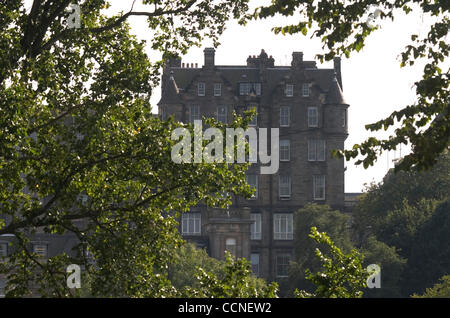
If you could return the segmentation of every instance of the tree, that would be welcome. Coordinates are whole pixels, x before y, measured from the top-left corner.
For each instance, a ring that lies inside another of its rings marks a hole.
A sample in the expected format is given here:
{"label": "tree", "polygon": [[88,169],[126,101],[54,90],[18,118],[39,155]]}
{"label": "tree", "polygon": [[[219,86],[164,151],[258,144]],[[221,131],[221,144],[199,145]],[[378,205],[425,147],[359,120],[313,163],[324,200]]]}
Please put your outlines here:
{"label": "tree", "polygon": [[323,270],[313,274],[308,268],[305,273],[306,278],[316,286],[316,290],[312,293],[297,290],[295,291],[296,297],[303,298],[360,298],[364,293],[360,290],[367,286],[366,282],[370,274],[362,266],[363,256],[355,249],[351,250],[349,254],[344,254],[325,233],[318,232],[317,228],[312,227],[310,236],[316,243],[326,245],[329,250],[329,255],[322,253],[317,247],[316,252],[316,256],[322,264]]}
{"label": "tree", "polygon": [[450,298],[450,275],[445,275],[440,279],[440,283],[436,283],[432,288],[427,288],[424,294],[420,295],[415,294],[411,297],[416,298]]}
{"label": "tree", "polygon": [[371,236],[360,250],[360,251],[364,256],[364,266],[367,268],[371,263],[380,266],[381,272],[381,288],[365,289],[365,297],[379,298],[396,297],[402,297],[401,284],[401,277],[405,268],[406,263],[406,259],[400,256],[399,255],[395,246],[390,247],[390,246],[376,239],[375,236]]}
{"label": "tree", "polygon": [[244,258],[240,259],[235,259],[230,253],[226,252],[226,258],[223,276],[218,278],[218,275],[212,272],[208,272],[199,267],[197,275],[200,286],[196,288],[188,287],[182,292],[182,297],[217,298],[273,298],[277,297],[277,283],[273,282],[267,286],[262,279],[255,279],[251,271],[251,266]]}
{"label": "tree", "polygon": [[423,199],[415,205],[410,205],[405,199],[403,206],[388,213],[386,217],[380,220],[377,226],[377,233],[383,240],[386,244],[397,247],[402,255],[405,257],[409,257],[413,246],[416,235],[421,228],[432,216],[436,208],[437,201]]}
{"label": "tree", "polygon": [[[70,26],[67,21],[76,13],[65,10],[71,1],[34,1],[28,10],[23,0],[1,1],[0,14],[0,150],[0,234],[15,234],[14,251],[1,271],[8,274],[7,296],[29,295],[37,286],[39,294],[62,297],[71,295],[66,285],[66,266],[72,263],[83,265],[90,276],[93,296],[136,296],[147,297],[170,296],[175,292],[166,275],[159,274],[169,265],[174,248],[181,244],[176,221],[178,214],[201,202],[223,207],[230,203],[230,198],[217,194],[225,192],[247,196],[252,192],[245,182],[246,165],[222,164],[176,164],[171,159],[170,150],[174,143],[170,138],[172,131],[182,125],[171,120],[162,122],[152,115],[149,100],[152,89],[158,82],[160,69],[168,58],[185,53],[189,47],[199,44],[203,38],[210,37],[216,43],[229,18],[237,18],[246,8],[246,0],[212,2],[205,0],[141,1],[148,6],[148,11],[136,12],[130,2],[131,11],[110,17],[101,12],[109,6],[105,0],[80,0],[80,28]],[[78,252],[73,255],[59,255],[43,261],[29,250],[29,237],[39,231],[56,235],[72,232],[79,240]],[[147,16],[149,29],[155,32],[149,47],[162,52],[163,60],[151,63],[144,51],[146,43],[131,37],[126,20],[134,16]],[[246,123],[237,117],[233,125],[245,127]],[[88,261],[86,250],[95,258],[95,267]]]}
{"label": "tree", "polygon": [[[359,243],[364,240],[368,229],[376,235],[378,239],[390,245],[396,240],[406,238],[400,236],[399,231],[414,233],[416,228],[428,218],[435,202],[443,200],[449,195],[447,190],[450,186],[450,156],[448,152],[444,152],[434,167],[425,172],[409,171],[389,172],[380,183],[369,186],[354,209],[354,231]],[[401,248],[405,248],[404,244]]]}
{"label": "tree", "polygon": [[413,293],[420,293],[424,292],[426,287],[436,283],[440,277],[448,274],[450,269],[450,249],[449,245],[450,239],[450,198],[445,201],[440,203],[436,208],[432,216],[418,231],[414,238],[411,251],[403,277],[403,290],[406,295],[410,295]]}
{"label": "tree", "polygon": [[[305,290],[310,290],[314,286],[305,278],[305,269],[309,268],[312,271],[318,271],[322,265],[319,259],[315,258],[316,248],[317,244],[310,238],[311,227],[315,227],[320,231],[325,232],[344,252],[348,252],[354,247],[350,240],[349,223],[349,217],[341,212],[332,210],[328,205],[320,205],[312,203],[305,205],[305,207],[295,212],[294,224],[295,234],[294,240],[295,258],[290,267],[289,277],[284,284],[280,284],[280,291],[287,289],[287,293],[291,293],[297,288]],[[322,246],[324,252],[328,252],[328,246]]]}
{"label": "tree", "polygon": [[197,278],[198,268],[202,268],[204,271],[213,273],[218,276],[222,276],[224,271],[224,265],[221,261],[211,257],[207,254],[206,250],[198,248],[193,243],[187,243],[177,248],[171,262],[168,267],[168,278],[177,290],[181,290],[187,286],[194,288],[198,287],[199,281]]}
{"label": "tree", "polygon": [[326,53],[317,55],[320,60],[330,60],[342,54],[348,58],[352,52],[359,52],[364,46],[365,39],[379,28],[368,22],[371,14],[381,19],[394,19],[400,8],[407,14],[413,10],[421,10],[424,15],[433,17],[434,21],[425,37],[421,38],[416,34],[411,34],[411,42],[401,54],[401,67],[414,64],[417,59],[426,59],[422,79],[415,83],[417,99],[414,103],[394,112],[387,118],[366,126],[371,131],[386,130],[397,122],[401,123],[393,135],[382,141],[372,136],[359,145],[354,145],[351,150],[335,151],[335,154],[348,160],[362,156],[355,164],[362,164],[366,168],[374,163],[376,159],[383,151],[394,150],[401,144],[412,144],[412,153],[408,155],[396,166],[396,170],[408,170],[414,167],[420,170],[428,169],[437,161],[439,154],[448,149],[449,143],[450,116],[449,111],[449,69],[444,63],[445,58],[448,58],[450,45],[446,40],[450,27],[449,6],[447,1],[393,1],[369,0],[333,1],[321,0],[317,1],[281,0],[273,0],[270,5],[258,7],[253,14],[249,14],[240,22],[244,24],[249,19],[262,19],[280,14],[284,16],[291,16],[298,12],[302,16],[297,24],[281,26],[273,28],[274,33],[289,34],[301,33],[306,36],[312,30],[312,36],[320,38]]}
{"label": "tree", "polygon": [[[377,262],[381,262],[383,266],[382,272],[383,282],[387,281],[390,286],[403,297],[407,297],[414,293],[421,293],[428,287],[435,283],[442,276],[446,274],[449,268],[448,251],[447,245],[450,240],[448,226],[449,198],[447,189],[450,181],[449,158],[448,153],[444,153],[433,168],[425,172],[410,171],[408,172],[388,173],[383,182],[372,186],[362,197],[354,209],[354,229],[357,234],[357,245],[362,247],[365,255],[371,257],[372,252],[379,256],[373,258]],[[380,291],[370,291],[368,295],[385,293],[382,287]],[[399,280],[393,277],[395,272],[400,272],[400,266],[406,260],[400,275],[395,274]],[[375,236],[378,241],[375,245],[372,241]],[[392,268],[385,270],[386,265]]]}

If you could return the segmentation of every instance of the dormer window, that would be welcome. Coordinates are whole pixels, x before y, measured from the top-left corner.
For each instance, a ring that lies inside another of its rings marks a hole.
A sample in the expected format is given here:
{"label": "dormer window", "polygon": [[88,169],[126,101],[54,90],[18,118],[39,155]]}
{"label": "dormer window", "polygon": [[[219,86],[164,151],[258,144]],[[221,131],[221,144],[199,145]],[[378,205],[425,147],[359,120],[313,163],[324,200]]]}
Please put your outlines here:
{"label": "dormer window", "polygon": [[245,83],[239,83],[239,95],[242,96],[250,95],[251,92],[257,96],[260,96],[261,94],[261,83],[251,83],[247,82]]}

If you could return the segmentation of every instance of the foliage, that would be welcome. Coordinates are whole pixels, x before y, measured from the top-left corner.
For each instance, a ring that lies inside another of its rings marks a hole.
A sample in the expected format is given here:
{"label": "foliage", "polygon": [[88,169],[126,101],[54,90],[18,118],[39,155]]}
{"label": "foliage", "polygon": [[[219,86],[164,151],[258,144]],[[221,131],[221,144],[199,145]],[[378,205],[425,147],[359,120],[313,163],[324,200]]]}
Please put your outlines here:
{"label": "foliage", "polygon": [[423,224],[431,218],[437,204],[435,200],[429,200],[423,199],[414,205],[410,205],[405,199],[404,203],[399,208],[389,212],[377,225],[377,234],[381,237],[386,244],[396,246],[402,255],[409,258],[410,251],[414,244],[414,240],[415,236]]}
{"label": "foliage", "polygon": [[301,33],[306,36],[312,30],[312,36],[321,39],[326,53],[317,55],[320,60],[331,60],[337,55],[344,55],[348,58],[352,52],[360,52],[368,36],[379,28],[368,22],[369,14],[379,14],[379,19],[393,19],[402,11],[407,14],[413,10],[421,10],[424,16],[431,17],[433,22],[424,38],[416,34],[411,34],[411,42],[401,54],[400,67],[413,64],[421,58],[426,61],[421,79],[415,83],[417,99],[414,103],[394,112],[387,118],[366,126],[371,131],[386,130],[398,122],[400,126],[395,130],[395,134],[384,140],[371,137],[359,145],[354,145],[352,149],[334,152],[340,156],[344,156],[348,160],[362,156],[356,163],[361,164],[366,168],[374,163],[376,159],[383,151],[394,150],[401,144],[411,144],[413,152],[404,157],[401,163],[396,166],[396,170],[408,170],[414,167],[420,170],[428,169],[435,164],[440,153],[448,149],[450,132],[449,95],[449,70],[443,61],[448,58],[450,45],[446,40],[450,27],[449,6],[447,1],[406,0],[402,1],[358,0],[343,1],[313,0],[302,1],[296,0],[273,0],[269,5],[258,7],[253,14],[249,14],[240,22],[245,24],[248,19],[262,19],[280,14],[284,16],[290,16],[300,13],[300,21],[296,24],[282,26],[273,28],[274,33],[289,34]]}
{"label": "foliage", "polygon": [[[312,271],[318,271],[321,267],[321,263],[315,256],[316,244],[309,236],[311,227],[315,227],[320,231],[325,232],[344,252],[348,252],[354,247],[350,241],[350,234],[348,229],[349,223],[349,217],[338,211],[334,211],[327,205],[321,205],[310,203],[301,209],[295,212],[294,223],[295,238],[294,239],[295,259],[291,264],[290,269],[289,278],[284,284],[280,284],[280,290],[287,289],[287,292],[291,292],[296,288],[309,290],[314,286],[304,278],[305,269],[308,268]],[[328,252],[328,246],[321,246],[324,251]]]}
{"label": "foliage", "polygon": [[190,287],[186,287],[182,294],[183,297],[215,298],[272,298],[277,297],[276,293],[278,288],[275,281],[268,285],[261,279],[255,279],[252,273],[250,264],[244,259],[236,259],[227,251],[224,272],[221,278],[213,272],[208,272],[199,267],[198,273],[199,287],[195,288]]}
{"label": "foliage", "polygon": [[172,258],[172,262],[168,265],[168,278],[176,289],[180,290],[187,286],[194,288],[198,286],[199,282],[197,278],[197,274],[198,268],[202,268],[204,271],[213,273],[218,276],[223,276],[224,265],[221,261],[211,257],[207,254],[206,250],[198,248],[193,243],[187,243],[175,249],[176,251]]}
{"label": "foliage", "polygon": [[[406,233],[414,234],[416,227],[420,226],[430,216],[430,209],[433,209],[433,201],[439,201],[448,197],[448,190],[450,186],[450,155],[447,151],[440,156],[436,165],[426,172],[408,171],[401,171],[397,173],[390,171],[380,183],[371,185],[361,197],[354,209],[354,229],[358,242],[362,241],[368,229],[376,235],[378,239],[390,245],[397,240],[403,240],[400,230]],[[389,239],[383,234],[390,235]],[[401,247],[405,248],[406,241]]]}
{"label": "foliage", "polygon": [[399,255],[395,246],[390,247],[389,245],[377,240],[374,236],[370,236],[360,251],[364,256],[364,266],[366,267],[371,264],[377,264],[381,269],[381,288],[366,289],[364,296],[367,297],[379,298],[394,297],[402,297],[400,281],[406,262],[406,260]]}
{"label": "foliage", "polygon": [[416,298],[450,298],[450,275],[446,275],[441,278],[439,283],[437,283],[431,288],[427,288],[424,294],[420,295],[415,294],[411,297]]}
{"label": "foliage", "polygon": [[349,254],[344,254],[325,233],[318,232],[317,228],[312,227],[310,236],[316,243],[326,245],[329,249],[329,256],[323,253],[317,247],[316,252],[316,256],[322,264],[323,270],[313,273],[307,268],[305,275],[307,279],[317,286],[313,294],[305,291],[295,291],[296,297],[303,298],[360,298],[364,293],[360,290],[366,287],[366,282],[369,275],[362,266],[363,256],[355,249],[351,250]]}
{"label": "foliage", "polygon": [[[421,293],[429,286],[437,282],[438,278],[448,273],[450,266],[448,246],[450,232],[448,222],[449,209],[448,200],[448,189],[450,185],[450,159],[448,151],[441,155],[437,164],[431,169],[425,172],[408,171],[410,172],[389,173],[380,184],[374,185],[364,194],[354,209],[354,229],[357,235],[357,244],[362,247],[365,255],[371,258],[370,245],[385,252],[377,257],[383,259],[383,255],[390,256],[391,260],[382,265],[382,286],[388,284],[392,292],[399,293],[401,297],[407,297],[413,293]],[[393,295],[390,291],[383,288],[378,291],[372,290],[366,295],[370,296],[381,294],[388,296]],[[379,243],[374,245],[370,242],[374,235],[378,241],[389,245],[383,248]],[[402,260],[407,260],[397,280],[393,276],[395,272],[400,272]],[[394,255],[392,247],[398,256]],[[392,267],[388,270],[384,267]]]}
{"label": "foliage", "polygon": [[426,287],[436,283],[439,278],[449,273],[450,269],[450,198],[437,206],[431,218],[420,228],[415,236],[412,244],[411,253],[408,258],[407,267],[403,276],[403,290],[406,295],[410,295],[415,292],[420,293],[424,291]]}
{"label": "foliage", "polygon": [[[126,20],[133,16],[147,16],[149,30],[155,33],[150,44],[151,48],[162,51],[164,59],[183,53],[192,45],[198,45],[204,37],[211,37],[217,45],[217,37],[223,32],[225,20],[239,16],[246,8],[246,0],[213,3],[207,0],[143,1],[149,11],[136,12],[132,10],[109,18],[101,11],[109,6],[106,0],[78,1],[81,8],[81,28],[68,28],[67,22],[70,12],[65,9],[71,1],[34,1],[27,11],[25,1],[7,0],[0,7],[0,143],[0,234],[15,234],[13,253],[1,271],[8,274],[7,296],[29,295],[37,289],[42,296],[72,296],[66,285],[65,267],[70,263],[80,264],[88,270],[93,296],[125,296],[150,297],[169,296],[175,292],[163,271],[170,265],[172,252],[182,243],[177,229],[176,217],[198,203],[224,207],[231,199],[217,194],[225,192],[249,196],[251,192],[245,181],[246,165],[204,164],[175,164],[170,156],[174,141],[170,139],[171,132],[182,125],[171,120],[161,121],[152,115],[149,98],[165,60],[150,62],[144,51],[146,43],[130,35]],[[59,234],[74,233],[81,243],[73,255],[60,255],[43,261],[30,252],[29,237],[37,233]],[[86,257],[87,249],[94,256],[95,266]],[[246,122],[238,118],[233,124],[245,127]]]}

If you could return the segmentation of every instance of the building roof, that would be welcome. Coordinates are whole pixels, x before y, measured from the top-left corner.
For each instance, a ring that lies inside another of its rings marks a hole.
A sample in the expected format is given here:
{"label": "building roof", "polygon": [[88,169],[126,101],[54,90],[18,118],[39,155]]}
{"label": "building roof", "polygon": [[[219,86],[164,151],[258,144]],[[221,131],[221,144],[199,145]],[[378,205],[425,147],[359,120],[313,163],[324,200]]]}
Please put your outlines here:
{"label": "building roof", "polygon": [[[237,83],[242,82],[264,82],[266,86],[266,91],[271,92],[279,86],[292,80],[296,83],[298,79],[310,83],[325,95],[327,104],[346,104],[341,88],[336,77],[336,69],[319,69],[314,61],[295,60],[292,66],[276,66],[271,63],[268,64],[263,61],[273,61],[273,57],[267,58],[264,49],[258,57],[252,56],[248,57],[246,65],[214,65],[213,71],[216,75],[218,80],[220,80],[234,88]],[[187,67],[181,67],[181,63],[176,66],[169,66],[165,69],[163,77],[163,90],[161,99],[159,104],[166,103],[176,103],[180,102],[180,94],[189,89],[189,86],[195,83],[196,78],[211,71],[212,69]],[[303,56],[297,52],[297,56]],[[262,59],[260,64],[257,60]]]}
{"label": "building roof", "polygon": [[326,103],[329,104],[347,104],[345,100],[341,89],[337,79],[335,75],[332,80],[327,94]]}

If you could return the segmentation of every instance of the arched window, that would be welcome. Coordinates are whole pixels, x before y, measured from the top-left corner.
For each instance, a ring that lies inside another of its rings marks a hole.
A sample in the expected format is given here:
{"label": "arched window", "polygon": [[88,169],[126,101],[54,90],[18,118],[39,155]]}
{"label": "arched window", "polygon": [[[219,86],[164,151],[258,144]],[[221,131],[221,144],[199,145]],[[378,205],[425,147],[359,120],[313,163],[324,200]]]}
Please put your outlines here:
{"label": "arched window", "polygon": [[229,252],[233,255],[236,256],[236,239],[234,238],[228,238],[227,237],[226,242],[225,250]]}

